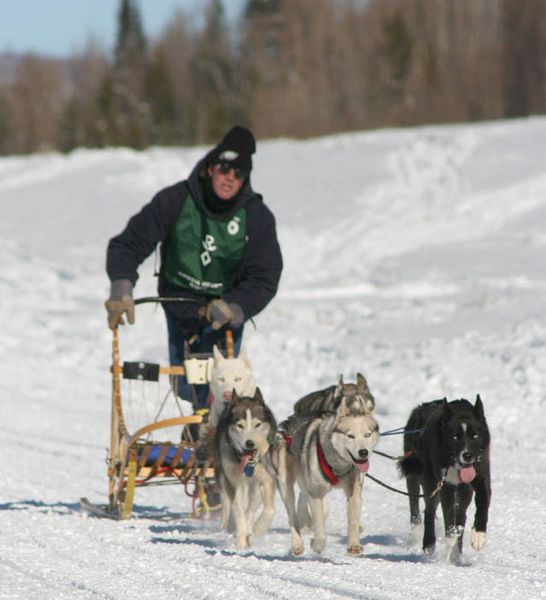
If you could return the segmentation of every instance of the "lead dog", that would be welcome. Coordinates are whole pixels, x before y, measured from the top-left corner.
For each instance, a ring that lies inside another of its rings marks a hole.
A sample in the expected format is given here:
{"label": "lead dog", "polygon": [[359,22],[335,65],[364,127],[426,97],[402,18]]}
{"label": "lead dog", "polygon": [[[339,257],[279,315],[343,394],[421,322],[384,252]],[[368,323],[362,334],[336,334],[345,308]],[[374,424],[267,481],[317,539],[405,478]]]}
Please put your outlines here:
{"label": "lead dog", "polygon": [[348,543],[347,551],[352,554],[360,554],[362,550],[359,537],[360,523],[362,476],[369,469],[369,457],[379,439],[378,424],[369,411],[367,403],[359,396],[340,397],[336,411],[308,414],[296,413],[281,424],[284,441],[277,444],[274,452],[279,490],[287,511],[291,532],[291,550],[296,556],[304,552],[304,542],[301,534],[302,522],[295,505],[294,482],[298,482],[304,501],[310,505],[314,537],[311,542],[312,549],[319,554],[324,548],[326,540],[324,527],[325,515],[325,496],[335,488],[340,486],[344,491],[347,499]]}
{"label": "lead dog", "polygon": [[[361,373],[357,373],[356,383],[344,383],[342,374],[340,377],[338,383],[322,390],[315,391],[303,397],[294,404],[294,413],[307,414],[330,412],[335,412],[343,398],[350,402],[357,398],[361,400],[369,412],[373,412],[375,405],[375,400],[364,377]],[[305,530],[312,529],[311,517],[309,511],[308,499],[304,492],[300,492],[297,505],[297,509],[300,526]],[[328,513],[328,504],[325,497],[323,504],[325,519]]]}
{"label": "lead dog", "polygon": [[455,560],[462,552],[463,533],[466,521],[466,512],[475,491],[476,512],[471,535],[471,545],[476,550],[482,549],[486,540],[486,530],[491,493],[489,454],[490,436],[481,399],[478,394],[474,406],[465,399],[456,400],[449,402],[445,399],[422,404],[413,410],[407,423],[404,438],[404,457],[399,463],[400,470],[405,477],[409,495],[410,515],[412,526],[421,525],[418,496],[421,486],[425,497],[423,548],[426,555],[434,552],[436,539],[434,525],[436,509],[440,500],[443,510],[445,530],[450,548],[449,557]]}
{"label": "lead dog", "polygon": [[[234,390],[231,402],[226,405],[220,417],[215,435],[215,473],[222,495],[222,527],[228,529],[230,517],[232,512],[235,524],[237,549],[249,548],[251,535],[258,537],[266,533],[274,516],[275,479],[272,473],[269,449],[277,430],[275,418],[265,403],[258,387],[252,397],[240,397]],[[259,505],[263,503],[263,509],[258,519],[254,521]]]}

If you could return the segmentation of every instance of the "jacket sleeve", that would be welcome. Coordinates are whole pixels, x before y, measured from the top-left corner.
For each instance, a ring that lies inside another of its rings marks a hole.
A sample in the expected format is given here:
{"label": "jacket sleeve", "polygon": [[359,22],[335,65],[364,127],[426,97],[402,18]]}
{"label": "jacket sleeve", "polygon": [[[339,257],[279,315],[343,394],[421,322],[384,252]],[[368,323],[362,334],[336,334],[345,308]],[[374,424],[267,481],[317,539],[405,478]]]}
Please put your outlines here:
{"label": "jacket sleeve", "polygon": [[275,219],[272,212],[260,201],[249,204],[247,211],[247,240],[242,264],[239,276],[233,289],[226,293],[224,299],[228,302],[234,302],[241,306],[246,320],[260,312],[272,299],[276,294],[283,266],[282,256],[277,237]]}
{"label": "jacket sleeve", "polygon": [[181,183],[161,191],[135,215],[131,218],[123,231],[109,241],[107,252],[106,270],[111,281],[122,279],[129,279],[134,285],[138,278],[138,267],[152,252],[158,243],[163,241],[176,222],[186,196],[185,189]]}

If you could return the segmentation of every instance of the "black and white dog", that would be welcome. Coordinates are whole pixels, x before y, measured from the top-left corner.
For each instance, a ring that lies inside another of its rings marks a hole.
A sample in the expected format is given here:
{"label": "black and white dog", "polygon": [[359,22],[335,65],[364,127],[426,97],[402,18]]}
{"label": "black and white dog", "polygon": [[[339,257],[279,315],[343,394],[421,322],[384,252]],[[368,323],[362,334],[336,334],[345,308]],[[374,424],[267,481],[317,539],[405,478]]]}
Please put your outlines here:
{"label": "black and white dog", "polygon": [[422,404],[413,410],[407,423],[404,438],[404,456],[399,462],[400,471],[406,478],[412,526],[417,527],[422,523],[419,508],[419,492],[422,487],[425,503],[423,549],[426,554],[433,554],[435,547],[435,515],[438,504],[441,500],[446,535],[450,546],[449,556],[452,560],[457,558],[462,550],[463,534],[466,518],[466,512],[475,492],[476,511],[471,536],[471,545],[476,550],[481,550],[485,544],[491,488],[489,454],[490,436],[481,399],[478,394],[474,405],[463,398],[449,402],[445,399]]}

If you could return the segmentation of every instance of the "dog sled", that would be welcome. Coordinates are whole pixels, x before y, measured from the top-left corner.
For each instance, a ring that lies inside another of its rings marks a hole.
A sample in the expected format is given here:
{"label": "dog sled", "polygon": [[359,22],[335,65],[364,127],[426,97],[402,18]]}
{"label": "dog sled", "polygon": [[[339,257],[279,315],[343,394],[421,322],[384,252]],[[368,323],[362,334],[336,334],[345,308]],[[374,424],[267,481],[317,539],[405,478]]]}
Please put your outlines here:
{"label": "dog sled", "polygon": [[[186,344],[183,365],[163,365],[140,361],[122,362],[120,352],[119,334],[117,326],[113,331],[111,376],[112,383],[110,445],[107,458],[108,502],[104,505],[93,504],[85,497],[80,499],[81,508],[91,514],[117,520],[130,519],[136,490],[146,487],[173,484],[181,485],[185,493],[191,499],[192,517],[207,517],[211,511],[220,509],[220,505],[210,506],[207,492],[214,490],[214,468],[210,451],[201,458],[199,450],[207,440],[198,441],[199,427],[206,417],[207,409],[198,411],[194,414],[185,414],[177,392],[176,378],[184,375],[195,396],[195,385],[209,383],[213,361],[212,354],[191,354]],[[152,402],[157,404],[153,419],[132,429],[128,423],[127,406],[134,403],[132,396],[135,392],[133,383],[141,387],[139,400],[149,401],[149,386],[157,388]],[[232,332],[226,329],[224,354],[228,358],[235,356]],[[176,407],[179,414],[165,418],[164,410],[169,400],[171,405]],[[147,302],[159,302],[167,300],[159,298],[142,298],[135,301],[135,305]],[[122,392],[124,383],[127,384],[126,393]]]}

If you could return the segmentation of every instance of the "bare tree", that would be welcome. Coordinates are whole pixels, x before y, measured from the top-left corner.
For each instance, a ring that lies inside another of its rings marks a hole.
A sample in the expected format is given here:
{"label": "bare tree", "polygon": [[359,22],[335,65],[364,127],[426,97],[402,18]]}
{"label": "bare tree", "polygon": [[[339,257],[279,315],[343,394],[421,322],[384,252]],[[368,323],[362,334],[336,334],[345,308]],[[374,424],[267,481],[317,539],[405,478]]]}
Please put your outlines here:
{"label": "bare tree", "polygon": [[10,109],[12,121],[12,144],[13,152],[24,153],[52,150],[57,147],[58,125],[64,102],[64,86],[65,78],[62,64],[52,60],[42,59],[32,55],[28,55],[22,59],[17,68],[15,81],[10,91]]}

